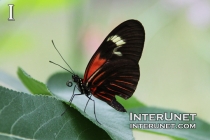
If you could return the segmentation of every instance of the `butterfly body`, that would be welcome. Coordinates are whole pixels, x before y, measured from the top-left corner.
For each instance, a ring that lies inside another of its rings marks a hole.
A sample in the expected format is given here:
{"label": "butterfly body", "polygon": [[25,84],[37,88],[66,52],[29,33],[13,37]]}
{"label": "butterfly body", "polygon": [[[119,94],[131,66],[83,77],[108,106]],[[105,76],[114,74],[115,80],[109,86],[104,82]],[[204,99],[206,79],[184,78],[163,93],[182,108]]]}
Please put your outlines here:
{"label": "butterfly body", "polygon": [[[83,84],[83,79],[82,79],[77,75],[73,74],[72,76],[73,82],[75,82],[77,86],[77,87],[81,94],[85,94],[88,98],[89,96],[91,93],[90,94],[90,89]],[[67,81],[67,85],[68,87],[68,83]]]}

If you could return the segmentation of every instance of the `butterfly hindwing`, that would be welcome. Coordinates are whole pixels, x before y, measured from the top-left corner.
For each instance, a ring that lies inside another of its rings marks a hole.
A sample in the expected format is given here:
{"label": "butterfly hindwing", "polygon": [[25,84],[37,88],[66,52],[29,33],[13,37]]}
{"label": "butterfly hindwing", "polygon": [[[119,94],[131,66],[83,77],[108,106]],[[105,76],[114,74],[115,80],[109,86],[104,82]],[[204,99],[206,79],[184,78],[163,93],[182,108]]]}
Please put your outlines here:
{"label": "butterfly hindwing", "polygon": [[89,83],[92,94],[99,99],[103,100],[119,111],[125,111],[123,107],[118,108],[120,107],[113,106],[110,104],[114,104],[120,106],[120,104],[116,101],[115,96],[116,95],[117,95],[125,99],[127,99],[132,96],[132,95],[136,88],[139,78],[139,67],[138,65],[131,62],[130,63],[129,61],[130,65],[126,65],[127,61],[122,59],[122,63],[118,64],[117,62],[110,63],[106,63],[99,72],[95,74],[94,80],[93,80]]}
{"label": "butterfly hindwing", "polygon": [[119,25],[112,31],[109,34],[102,43],[91,59],[86,69],[84,77],[83,82],[86,86],[90,88],[91,93],[96,97],[106,102],[117,110],[120,111],[125,111],[124,107],[115,100],[115,94],[125,99],[127,99],[132,96],[136,88],[140,76],[139,67],[138,63],[142,53],[145,38],[145,34],[144,29],[142,25],[139,21],[135,20],[129,20],[124,22]]}

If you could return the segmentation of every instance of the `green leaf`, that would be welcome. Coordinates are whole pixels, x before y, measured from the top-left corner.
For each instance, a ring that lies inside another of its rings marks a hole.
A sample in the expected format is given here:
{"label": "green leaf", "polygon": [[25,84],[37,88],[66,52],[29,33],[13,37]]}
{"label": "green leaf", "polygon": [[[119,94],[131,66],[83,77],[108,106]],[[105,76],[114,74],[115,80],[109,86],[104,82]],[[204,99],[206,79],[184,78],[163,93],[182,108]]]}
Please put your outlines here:
{"label": "green leaf", "polygon": [[42,83],[34,79],[23,70],[24,69],[19,68],[18,69],[17,73],[19,77],[23,83],[31,92],[31,93],[35,94],[48,95],[52,95],[52,94],[48,89],[45,84]]}
{"label": "green leaf", "polygon": [[[153,123],[157,124],[158,123],[175,123],[176,125],[176,126],[181,123],[184,124],[196,124],[196,129],[137,129],[137,130],[155,133],[163,135],[172,137],[178,140],[179,139],[199,140],[209,140],[210,136],[210,124],[198,118],[198,116],[196,116],[194,121],[178,121],[180,120],[174,121],[175,120],[169,121],[143,121],[145,120],[137,121],[130,121],[130,123],[142,123],[140,124],[148,123],[152,124]],[[137,108],[129,109],[129,112],[140,114],[138,113],[151,113],[149,114],[156,113],[171,113],[169,112],[178,113],[176,114],[182,113],[182,112],[174,110],[157,108],[155,107],[140,107],[142,108]],[[168,117],[171,115],[167,114],[169,115]]]}
{"label": "green leaf", "polygon": [[[81,115],[79,112],[63,103],[55,98],[51,96],[35,95],[22,93],[10,90],[0,86],[0,139],[15,139],[19,140],[28,139],[110,139],[110,138],[105,131],[95,125],[90,121]],[[60,115],[67,109],[64,115]]]}
{"label": "green leaf", "polygon": [[133,96],[126,100],[117,96],[116,95],[117,101],[118,101],[124,106],[126,110],[130,109],[131,108],[140,107],[144,107],[147,106],[138,100]]}
{"label": "green leaf", "polygon": [[[75,108],[83,115],[93,122],[98,126],[105,130],[110,136],[112,139],[116,139],[125,140],[134,139],[132,134],[132,130],[130,129],[129,128],[129,121],[128,114],[126,113],[119,112],[114,109],[108,105],[104,102],[93,97],[94,96],[90,97],[95,101],[95,106],[96,116],[101,125],[96,121],[94,114],[94,105],[92,101],[89,101],[89,103],[86,109],[86,113],[84,113],[84,109],[88,99],[85,95],[79,95],[74,97],[72,104],[74,104],[73,108]],[[50,90],[59,98],[65,101],[66,102],[70,99],[73,93],[73,90],[74,86],[70,87],[66,87],[66,81],[73,78],[71,78],[71,74],[67,73],[58,73],[53,75],[52,75],[48,81],[47,84]],[[80,94],[80,92],[76,89],[74,94]]]}

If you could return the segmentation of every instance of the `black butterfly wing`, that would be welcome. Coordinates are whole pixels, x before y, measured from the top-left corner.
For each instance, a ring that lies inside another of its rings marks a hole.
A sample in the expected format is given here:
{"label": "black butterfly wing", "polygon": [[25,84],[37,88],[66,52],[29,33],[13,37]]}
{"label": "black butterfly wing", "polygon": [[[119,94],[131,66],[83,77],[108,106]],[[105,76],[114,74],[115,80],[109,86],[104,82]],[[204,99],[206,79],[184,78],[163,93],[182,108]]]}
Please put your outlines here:
{"label": "black butterfly wing", "polygon": [[132,96],[136,88],[140,75],[138,62],[139,62],[143,49],[145,37],[145,33],[142,25],[139,21],[135,20],[127,20],[119,25],[107,36],[98,49],[92,57],[86,69],[84,77],[83,82],[86,86],[90,88],[91,93],[96,97],[106,102],[111,106],[117,110],[124,112],[125,110],[123,106],[116,101],[115,94],[125,99],[127,99]]}

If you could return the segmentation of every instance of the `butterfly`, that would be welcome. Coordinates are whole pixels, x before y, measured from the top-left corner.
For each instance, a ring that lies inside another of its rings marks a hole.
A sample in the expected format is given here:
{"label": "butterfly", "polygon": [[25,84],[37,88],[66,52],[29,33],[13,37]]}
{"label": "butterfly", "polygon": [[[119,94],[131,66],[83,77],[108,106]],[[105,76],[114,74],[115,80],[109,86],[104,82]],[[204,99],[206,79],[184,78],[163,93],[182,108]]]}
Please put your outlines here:
{"label": "butterfly", "polygon": [[[71,70],[73,82],[77,83],[74,87],[73,94],[70,100],[70,104],[72,102],[75,95],[86,95],[89,99],[85,107],[84,112],[90,99],[94,102],[94,111],[95,117],[98,123],[95,111],[95,101],[91,98],[93,94],[93,96],[105,102],[112,107],[118,111],[122,112],[126,112],[126,109],[116,100],[115,96],[119,96],[125,99],[130,98],[133,94],[137,86],[140,76],[139,64],[138,63],[141,57],[144,45],[145,37],[145,33],[143,25],[139,21],[130,19],[124,22],[119,25],[110,32],[96,51],[90,60],[86,68],[83,79],[75,74],[68,64],[67,64]],[[66,84],[70,87],[73,85],[70,79]],[[76,86],[80,93],[81,94],[74,94]],[[55,46],[53,42],[54,48]],[[50,61],[52,63],[57,64]]]}

